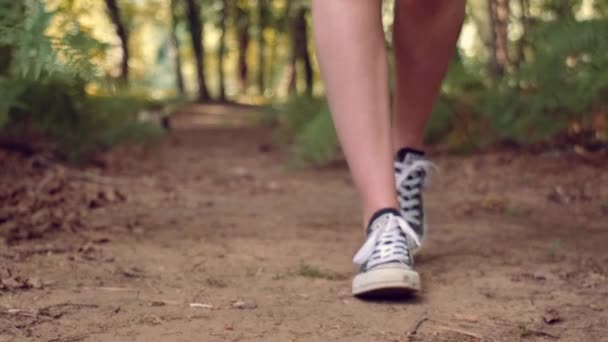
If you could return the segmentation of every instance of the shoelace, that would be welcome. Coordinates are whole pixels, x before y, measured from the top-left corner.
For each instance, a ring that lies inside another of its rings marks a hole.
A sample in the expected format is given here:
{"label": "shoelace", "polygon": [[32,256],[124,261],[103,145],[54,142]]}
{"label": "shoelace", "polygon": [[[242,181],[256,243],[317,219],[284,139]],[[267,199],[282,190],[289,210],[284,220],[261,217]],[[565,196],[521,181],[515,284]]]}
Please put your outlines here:
{"label": "shoelace", "polygon": [[[404,233],[408,239],[412,239],[416,246],[420,246],[420,242],[416,233],[405,220],[401,217],[391,214],[386,224],[385,225],[375,229],[371,232],[366,241],[353,258],[353,262],[359,265],[365,264],[374,252],[378,241],[385,232],[398,229]],[[409,261],[408,259],[403,261]]]}
{"label": "shoelace", "polygon": [[417,195],[421,193],[422,188],[427,188],[430,184],[430,178],[428,177],[415,176],[415,172],[419,171],[423,171],[428,175],[431,170],[437,170],[436,166],[430,162],[425,160],[417,160],[409,164],[401,162],[395,162],[395,167],[401,170],[396,179],[396,184],[399,193],[398,200],[403,216],[406,221],[416,225],[420,225],[420,209],[416,209],[420,205],[420,201]]}

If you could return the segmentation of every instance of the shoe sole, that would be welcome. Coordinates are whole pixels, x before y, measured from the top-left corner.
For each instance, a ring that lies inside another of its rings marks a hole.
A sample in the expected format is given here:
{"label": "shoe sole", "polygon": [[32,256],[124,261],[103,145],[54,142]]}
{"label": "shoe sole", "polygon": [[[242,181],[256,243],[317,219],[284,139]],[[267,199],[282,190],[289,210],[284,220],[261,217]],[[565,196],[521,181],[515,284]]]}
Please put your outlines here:
{"label": "shoe sole", "polygon": [[411,295],[421,290],[421,286],[420,277],[418,273],[414,271],[401,268],[382,268],[380,269],[372,270],[356,275],[353,280],[352,285],[352,294],[355,296],[404,296]]}

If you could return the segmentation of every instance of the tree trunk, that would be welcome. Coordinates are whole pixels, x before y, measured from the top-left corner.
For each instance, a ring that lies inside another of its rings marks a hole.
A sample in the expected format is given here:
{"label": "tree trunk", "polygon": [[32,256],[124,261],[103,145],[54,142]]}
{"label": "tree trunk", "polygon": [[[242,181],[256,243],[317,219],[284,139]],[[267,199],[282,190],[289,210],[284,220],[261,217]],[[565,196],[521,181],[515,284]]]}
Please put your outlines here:
{"label": "tree trunk", "polygon": [[509,65],[508,46],[508,28],[510,11],[509,10],[509,0],[488,0],[489,4],[488,8],[491,21],[492,42],[491,46],[492,50],[491,61],[491,74],[494,79],[498,79],[503,76]]}
{"label": "tree trunk", "polygon": [[176,4],[176,0],[171,0],[170,7],[171,5],[171,23],[170,42],[170,46],[174,59],[175,73],[176,85],[180,95],[185,95],[185,88],[183,75],[182,68],[182,64],[180,52],[180,43],[177,34],[177,29],[178,17],[175,12],[177,3]]}
{"label": "tree trunk", "polygon": [[[297,11],[294,21],[293,34],[294,43],[293,44],[295,61],[294,62],[294,69],[298,60],[302,61],[303,65],[306,84],[306,93],[308,96],[312,96],[313,90],[314,72],[313,72],[311,60],[308,47],[308,32],[306,18],[307,12],[307,8],[303,7]],[[294,70],[294,82],[297,78],[297,71]]]}
{"label": "tree trunk", "polygon": [[120,78],[125,81],[129,80],[128,79],[129,67],[129,46],[128,39],[129,41],[128,33],[127,29],[122,20],[120,14],[120,10],[117,3],[117,0],[105,0],[106,5],[110,18],[113,23],[115,27],[116,32],[120,40],[123,56],[122,54],[121,67]]}
{"label": "tree trunk", "polygon": [[[555,13],[557,19],[564,22],[567,21],[575,21],[575,3],[578,1],[568,0],[561,0],[557,1],[552,1],[549,5],[550,10]],[[600,2],[602,1],[597,1]]]}
{"label": "tree trunk", "polygon": [[517,55],[515,63],[516,67],[520,67],[521,63],[525,62],[525,51],[528,44],[529,34],[530,9],[530,5],[529,0],[519,0],[520,12],[520,20],[522,27],[522,35],[519,40],[517,46]]}
{"label": "tree trunk", "polygon": [[283,34],[283,38],[279,44],[281,43],[288,46],[288,52],[284,62],[281,66],[282,72],[280,83],[278,87],[281,94],[292,95],[295,89],[294,75],[295,69],[295,60],[293,44],[294,44],[293,35],[294,19],[292,16],[293,1],[287,1],[282,20]]}
{"label": "tree trunk", "polygon": [[192,42],[192,46],[194,51],[197,76],[197,80],[199,88],[198,100],[202,102],[210,99],[209,92],[206,83],[204,74],[204,59],[203,36],[203,25],[201,20],[200,11],[196,0],[186,0],[187,10],[187,16]]}
{"label": "tree trunk", "polygon": [[221,19],[220,28],[221,32],[219,49],[218,54],[218,69],[220,92],[219,98],[222,102],[226,100],[225,74],[224,69],[224,60],[226,52],[226,35],[228,15],[228,8],[229,4],[228,0],[223,0],[222,3],[223,7],[221,13]]}
{"label": "tree trunk", "polygon": [[249,73],[247,61],[247,52],[250,40],[249,27],[250,21],[247,7],[242,7],[239,5],[247,6],[247,2],[243,2],[241,5],[237,4],[236,13],[236,25],[238,40],[238,73],[241,89],[246,91],[248,83],[248,73]]}
{"label": "tree trunk", "polygon": [[267,5],[266,0],[258,0],[258,37],[257,35],[258,42],[258,46],[257,65],[258,69],[257,80],[258,89],[260,94],[263,95],[265,91],[265,53],[266,47],[264,35],[264,31],[267,25]]}

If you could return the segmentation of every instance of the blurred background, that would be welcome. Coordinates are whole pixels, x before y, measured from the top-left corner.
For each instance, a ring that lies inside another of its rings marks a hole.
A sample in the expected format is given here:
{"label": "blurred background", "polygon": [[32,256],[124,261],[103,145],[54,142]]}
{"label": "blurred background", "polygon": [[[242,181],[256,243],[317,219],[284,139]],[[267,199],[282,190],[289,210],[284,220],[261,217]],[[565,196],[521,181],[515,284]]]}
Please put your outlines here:
{"label": "blurred background", "polygon": [[[294,160],[319,165],[333,161],[339,150],[326,103],[311,36],[310,5],[308,1],[265,0],[0,0],[0,146],[27,151],[43,146],[66,160],[80,160],[124,140],[144,140],[159,135],[170,126],[170,114],[186,102],[256,106],[252,119],[275,127],[276,142],[293,146]],[[468,4],[466,21],[454,59],[426,133],[427,142],[445,151],[466,152],[490,146],[505,146],[565,149],[592,159],[606,150],[608,138],[608,0],[471,0]],[[387,46],[391,50],[392,1],[384,1],[384,12]]]}
{"label": "blurred background", "polygon": [[[362,242],[361,218],[355,190],[338,145],[312,43],[310,1],[291,0],[0,0],[0,341],[490,341],[608,341],[608,17],[608,0],[469,0],[465,25],[425,135],[429,152],[441,171],[424,197],[432,232],[428,247],[416,261],[426,285],[421,299],[369,302],[350,299],[351,257]],[[392,1],[382,2],[387,48],[391,51]]]}

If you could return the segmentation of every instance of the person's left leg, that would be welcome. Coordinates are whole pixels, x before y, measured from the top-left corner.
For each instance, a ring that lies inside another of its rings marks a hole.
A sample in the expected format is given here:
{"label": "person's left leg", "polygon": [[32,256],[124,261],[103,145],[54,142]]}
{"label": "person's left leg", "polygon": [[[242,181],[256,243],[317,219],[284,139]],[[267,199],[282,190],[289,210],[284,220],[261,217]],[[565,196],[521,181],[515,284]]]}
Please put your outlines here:
{"label": "person's left leg", "polygon": [[456,42],[459,36],[465,15],[465,0],[397,0],[395,4],[395,17],[393,39],[395,53],[396,77],[394,103],[393,146],[396,152],[402,147],[423,150],[423,134],[448,66],[456,49]]}
{"label": "person's left leg", "polygon": [[396,153],[395,162],[396,185],[401,215],[422,240],[426,234],[426,227],[422,198],[423,185],[428,182],[428,175],[431,164],[423,158],[423,134],[449,63],[454,53],[464,17],[465,9],[465,0],[398,0],[395,4],[395,19],[393,36],[396,66],[396,83],[394,99],[393,148]]}

